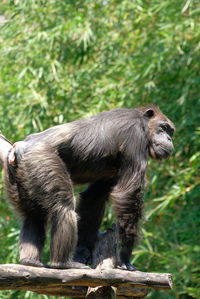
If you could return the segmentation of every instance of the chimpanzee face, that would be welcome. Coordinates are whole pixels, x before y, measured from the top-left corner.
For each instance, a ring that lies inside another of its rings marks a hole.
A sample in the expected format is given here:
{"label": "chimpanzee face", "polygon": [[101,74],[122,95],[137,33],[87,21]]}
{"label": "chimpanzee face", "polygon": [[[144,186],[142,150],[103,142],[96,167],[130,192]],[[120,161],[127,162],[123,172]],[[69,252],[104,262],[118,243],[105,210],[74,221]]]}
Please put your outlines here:
{"label": "chimpanzee face", "polygon": [[172,141],[172,137],[174,132],[174,128],[172,127],[168,121],[165,120],[157,122],[154,128],[154,132],[151,134],[149,152],[150,156],[154,159],[163,159],[168,157],[172,152],[174,147]]}

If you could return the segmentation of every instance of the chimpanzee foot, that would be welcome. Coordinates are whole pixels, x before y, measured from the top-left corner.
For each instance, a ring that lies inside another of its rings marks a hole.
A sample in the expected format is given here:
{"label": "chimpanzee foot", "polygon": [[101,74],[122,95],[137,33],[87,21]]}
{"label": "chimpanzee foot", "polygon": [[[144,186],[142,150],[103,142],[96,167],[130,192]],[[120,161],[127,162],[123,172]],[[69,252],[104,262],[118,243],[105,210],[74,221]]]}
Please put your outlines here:
{"label": "chimpanzee foot", "polygon": [[65,263],[55,263],[51,264],[51,268],[58,269],[91,269],[88,266],[82,263],[77,262],[73,261],[69,261]]}
{"label": "chimpanzee foot", "polygon": [[29,266],[38,267],[45,267],[47,266],[38,260],[36,260],[25,258],[27,259],[22,259],[20,260],[20,264]]}
{"label": "chimpanzee foot", "polygon": [[131,271],[136,271],[137,269],[137,268],[129,263],[123,263],[117,266],[118,270],[119,269]]}

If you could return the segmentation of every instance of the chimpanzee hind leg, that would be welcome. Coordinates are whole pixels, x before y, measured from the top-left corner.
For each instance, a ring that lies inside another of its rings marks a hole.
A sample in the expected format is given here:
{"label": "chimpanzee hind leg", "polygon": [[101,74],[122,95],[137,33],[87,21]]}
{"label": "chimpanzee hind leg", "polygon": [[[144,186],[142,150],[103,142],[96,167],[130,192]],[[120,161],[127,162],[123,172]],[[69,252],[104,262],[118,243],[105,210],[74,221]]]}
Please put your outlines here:
{"label": "chimpanzee hind leg", "polygon": [[80,194],[80,199],[77,211],[79,217],[78,224],[78,243],[75,255],[75,260],[82,263],[87,264],[91,264],[91,258],[92,250],[95,244],[97,238],[98,230],[100,226],[104,213],[105,209],[105,204],[109,196],[109,194],[113,185],[113,181],[107,181],[101,180],[103,181],[98,181],[88,187],[85,191]]}
{"label": "chimpanzee hind leg", "polygon": [[39,214],[34,214],[36,215],[26,216],[25,219],[24,219],[20,235],[20,263],[24,265],[30,265],[38,267],[44,267],[44,265],[40,260],[41,253],[44,246],[45,236],[45,226],[46,222],[45,217],[39,217]]}
{"label": "chimpanzee hind leg", "polygon": [[65,269],[70,268],[88,268],[86,265],[73,261],[73,255],[76,247],[77,241],[77,215],[75,211],[75,200],[73,195],[71,179],[66,169],[65,171],[65,181],[61,182],[59,190],[52,189],[50,192],[54,201],[53,207],[49,216],[51,224],[51,268],[61,268]]}
{"label": "chimpanzee hind leg", "polygon": [[75,211],[64,205],[60,205],[57,210],[54,211],[51,220],[52,225],[51,232],[51,267],[56,268],[85,268],[85,266],[81,264],[72,261],[73,255],[77,241],[77,224],[76,215]]}
{"label": "chimpanzee hind leg", "polygon": [[[23,189],[25,189],[28,194],[28,199],[23,198],[23,204],[26,205],[25,211],[37,210],[39,215],[43,212],[51,226],[51,266],[54,268],[88,268],[85,265],[72,261],[73,254],[76,247],[77,239],[77,219],[75,209],[75,203],[70,176],[65,165],[55,150],[48,145],[44,143],[30,146],[24,153],[21,161],[18,166],[18,175],[23,183]],[[29,229],[25,228],[29,220],[29,216],[23,226],[22,240],[27,239],[31,245],[31,235],[33,238],[34,246],[37,247],[38,242],[37,237],[40,239],[43,234],[37,226],[31,224]],[[37,222],[37,215],[33,220]],[[40,247],[37,252],[37,255],[40,251]],[[23,236],[25,230],[25,239]],[[29,211],[27,216],[31,214]],[[30,232],[30,238],[28,238]],[[23,242],[23,247],[25,242]]]}

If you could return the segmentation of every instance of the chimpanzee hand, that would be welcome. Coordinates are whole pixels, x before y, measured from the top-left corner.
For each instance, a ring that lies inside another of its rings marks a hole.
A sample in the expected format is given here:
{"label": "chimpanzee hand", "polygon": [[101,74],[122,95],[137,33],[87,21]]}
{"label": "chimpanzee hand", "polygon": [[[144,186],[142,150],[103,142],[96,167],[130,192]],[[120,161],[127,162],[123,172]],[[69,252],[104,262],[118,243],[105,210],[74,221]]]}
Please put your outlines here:
{"label": "chimpanzee hand", "polygon": [[129,263],[122,263],[116,267],[119,268],[117,269],[132,271],[136,271],[137,269],[137,268]]}
{"label": "chimpanzee hand", "polygon": [[131,265],[129,261],[131,256],[132,249],[131,242],[129,245],[127,242],[126,246],[122,246],[121,248],[120,255],[120,261],[118,266],[116,267],[123,270],[135,271],[138,269],[135,266]]}

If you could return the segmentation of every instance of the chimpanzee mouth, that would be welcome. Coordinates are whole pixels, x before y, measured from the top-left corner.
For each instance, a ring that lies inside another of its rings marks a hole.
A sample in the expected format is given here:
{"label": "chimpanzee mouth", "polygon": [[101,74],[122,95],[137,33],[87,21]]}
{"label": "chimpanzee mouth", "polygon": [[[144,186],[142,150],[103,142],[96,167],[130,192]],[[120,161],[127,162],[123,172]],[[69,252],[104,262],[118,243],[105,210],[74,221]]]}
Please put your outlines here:
{"label": "chimpanzee mouth", "polygon": [[152,158],[158,160],[165,159],[169,157],[172,152],[173,148],[166,148],[165,146],[165,148],[159,144],[160,145],[156,144],[152,144],[152,145],[149,150],[149,153]]}

